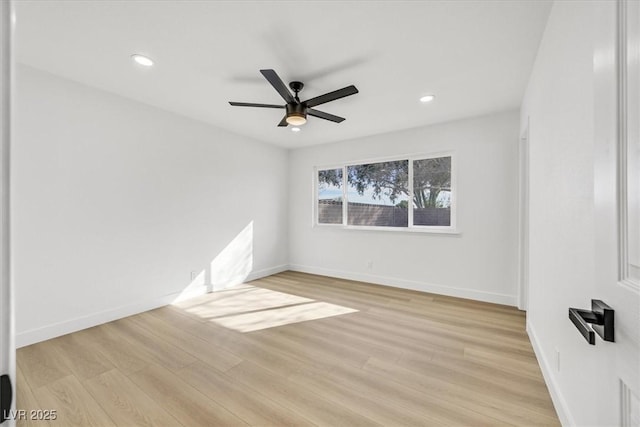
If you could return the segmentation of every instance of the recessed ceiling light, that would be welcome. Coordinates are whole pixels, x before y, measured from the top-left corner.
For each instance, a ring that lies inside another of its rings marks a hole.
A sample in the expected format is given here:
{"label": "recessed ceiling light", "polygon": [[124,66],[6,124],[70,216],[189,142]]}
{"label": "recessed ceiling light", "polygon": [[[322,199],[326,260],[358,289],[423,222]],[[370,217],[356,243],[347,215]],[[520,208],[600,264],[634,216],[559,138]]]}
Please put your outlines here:
{"label": "recessed ceiling light", "polygon": [[130,57],[138,64],[146,67],[150,67],[154,64],[153,60],[143,55],[139,54],[134,54]]}
{"label": "recessed ceiling light", "polygon": [[291,130],[293,132],[299,132],[301,129],[298,127],[292,127]]}
{"label": "recessed ceiling light", "polygon": [[430,94],[421,97],[420,100],[423,103],[427,103],[433,101],[435,98],[435,96]]}

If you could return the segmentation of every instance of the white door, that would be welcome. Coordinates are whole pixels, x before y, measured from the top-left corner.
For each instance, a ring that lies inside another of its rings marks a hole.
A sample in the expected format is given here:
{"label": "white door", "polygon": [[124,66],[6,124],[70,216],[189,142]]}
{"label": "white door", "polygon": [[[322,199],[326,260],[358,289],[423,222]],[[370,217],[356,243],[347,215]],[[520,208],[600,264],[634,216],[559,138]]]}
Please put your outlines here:
{"label": "white door", "polygon": [[12,418],[12,411],[15,407],[15,354],[13,323],[13,307],[10,268],[9,209],[9,160],[11,90],[12,52],[12,43],[13,25],[11,0],[0,0],[0,90],[1,94],[0,113],[0,372],[1,376],[0,399],[2,403],[1,420],[8,418],[2,425],[12,426],[16,424]]}
{"label": "white door", "polygon": [[596,337],[596,348],[584,350],[595,352],[597,372],[584,372],[597,378],[597,389],[592,391],[599,416],[597,426],[640,426],[640,159],[640,0],[599,1],[596,7],[597,28],[594,55],[595,87],[595,188],[596,257],[595,261],[596,285],[594,298],[602,300],[615,310],[615,342],[606,342]]}

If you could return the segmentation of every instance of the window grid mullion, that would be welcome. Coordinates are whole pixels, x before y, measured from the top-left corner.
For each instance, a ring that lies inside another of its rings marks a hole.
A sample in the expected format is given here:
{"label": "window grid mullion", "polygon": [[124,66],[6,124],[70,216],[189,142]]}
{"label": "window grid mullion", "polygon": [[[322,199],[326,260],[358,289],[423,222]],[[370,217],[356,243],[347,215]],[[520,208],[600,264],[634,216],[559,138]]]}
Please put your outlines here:
{"label": "window grid mullion", "polygon": [[347,166],[343,166],[343,174],[342,172],[343,183],[342,188],[343,186],[343,207],[342,205],[343,213],[343,226],[349,225],[348,224],[348,217],[347,219],[348,211],[347,188]]}
{"label": "window grid mullion", "polygon": [[413,228],[413,194],[414,190],[413,179],[413,159],[408,159],[409,164],[408,165],[408,201],[407,205],[408,211],[408,228]]}

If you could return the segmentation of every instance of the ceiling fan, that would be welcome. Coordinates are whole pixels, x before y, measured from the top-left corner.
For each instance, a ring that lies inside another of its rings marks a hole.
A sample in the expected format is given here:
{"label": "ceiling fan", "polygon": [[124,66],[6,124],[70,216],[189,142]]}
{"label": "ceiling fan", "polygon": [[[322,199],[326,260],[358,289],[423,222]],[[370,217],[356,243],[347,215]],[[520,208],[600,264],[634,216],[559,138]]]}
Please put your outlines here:
{"label": "ceiling fan", "polygon": [[277,126],[281,127],[285,127],[289,125],[298,126],[305,124],[307,120],[308,115],[339,123],[345,120],[345,118],[334,115],[317,110],[312,107],[358,93],[358,89],[353,85],[309,99],[305,101],[300,101],[298,95],[305,85],[299,81],[293,81],[288,85],[294,93],[293,96],[275,71],[271,69],[264,69],[259,71],[287,103],[285,105],[265,104],[238,102],[228,102],[233,106],[271,108],[286,109],[286,115]]}

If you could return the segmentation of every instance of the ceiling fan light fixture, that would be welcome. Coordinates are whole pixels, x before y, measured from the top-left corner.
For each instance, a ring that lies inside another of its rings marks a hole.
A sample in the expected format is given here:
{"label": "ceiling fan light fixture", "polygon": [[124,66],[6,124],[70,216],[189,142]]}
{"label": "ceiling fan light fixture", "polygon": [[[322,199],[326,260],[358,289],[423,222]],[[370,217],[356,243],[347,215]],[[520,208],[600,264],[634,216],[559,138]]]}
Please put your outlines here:
{"label": "ceiling fan light fixture", "polygon": [[298,127],[292,127],[291,130],[293,132],[299,132],[302,130]]}
{"label": "ceiling fan light fixture", "polygon": [[304,105],[297,103],[293,104],[286,104],[286,118],[285,120],[288,125],[296,126],[300,126],[305,124],[307,120],[306,118],[307,114],[306,108]]}
{"label": "ceiling fan light fixture", "polygon": [[287,116],[286,121],[289,125],[296,126],[300,126],[305,124],[307,120],[304,114],[298,113],[292,113]]}

